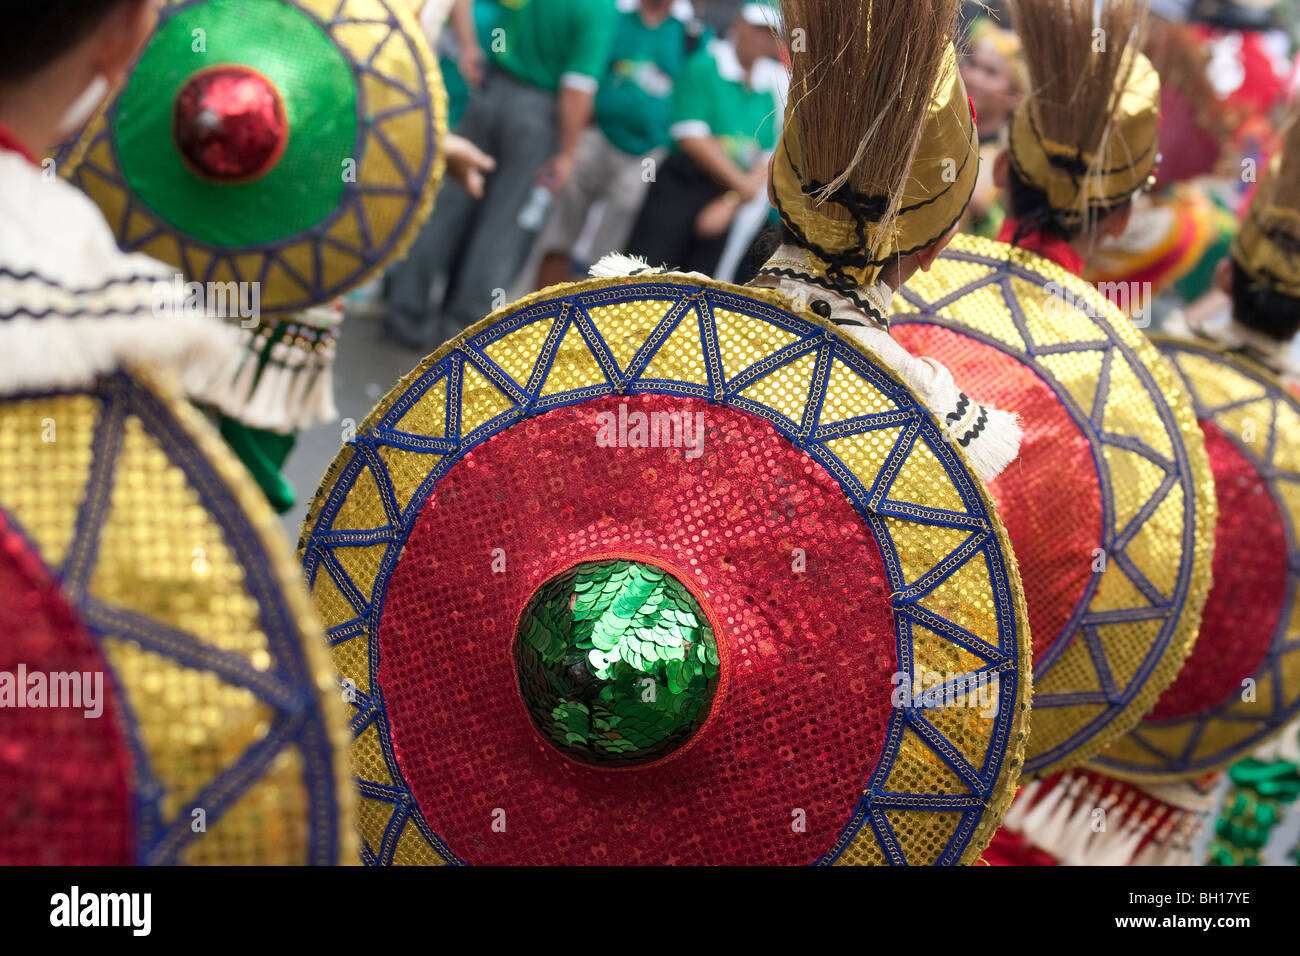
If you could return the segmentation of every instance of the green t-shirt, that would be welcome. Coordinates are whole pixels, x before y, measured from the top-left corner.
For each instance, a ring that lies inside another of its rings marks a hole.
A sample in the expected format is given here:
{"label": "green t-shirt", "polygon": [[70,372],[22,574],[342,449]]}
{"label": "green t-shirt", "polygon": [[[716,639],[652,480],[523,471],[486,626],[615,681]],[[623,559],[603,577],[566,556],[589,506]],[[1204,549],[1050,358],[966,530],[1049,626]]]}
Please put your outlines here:
{"label": "green t-shirt", "polygon": [[499,0],[472,0],[472,16],[480,45],[485,52],[490,50],[493,38],[493,30],[498,27],[508,8]]}
{"label": "green t-shirt", "polygon": [[522,82],[550,91],[557,91],[567,73],[590,78],[593,91],[607,68],[617,9],[611,0],[500,0],[502,9],[488,49],[489,54],[500,68]]}
{"label": "green t-shirt", "polygon": [[711,135],[719,139],[730,158],[743,168],[750,168],[760,152],[770,152],[778,143],[781,112],[776,91],[772,89],[756,89],[746,84],[742,69],[729,42],[716,39],[689,59],[676,85],[675,98],[675,117],[671,135],[678,138],[695,135]]}
{"label": "green t-shirt", "polygon": [[632,155],[643,155],[671,142],[669,130],[674,120],[673,90],[687,59],[687,28],[680,20],[670,17],[654,28],[646,26],[638,10],[619,14],[611,50],[611,61],[595,102],[595,116],[600,129],[615,147]]}

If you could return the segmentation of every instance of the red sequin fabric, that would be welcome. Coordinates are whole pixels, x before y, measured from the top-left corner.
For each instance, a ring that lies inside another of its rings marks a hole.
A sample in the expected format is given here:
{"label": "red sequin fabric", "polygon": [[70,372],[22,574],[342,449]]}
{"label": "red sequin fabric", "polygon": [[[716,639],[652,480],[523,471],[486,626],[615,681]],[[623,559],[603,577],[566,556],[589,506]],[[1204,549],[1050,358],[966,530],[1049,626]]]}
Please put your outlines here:
{"label": "red sequin fabric", "polygon": [[1025,867],[1056,866],[1059,862],[1055,857],[1041,849],[1032,845],[1023,834],[1003,827],[996,831],[989,846],[981,856],[981,862],[993,866],[1012,866]]}
{"label": "red sequin fabric", "polygon": [[[132,797],[127,783],[132,769],[108,667],[93,637],[79,621],[45,567],[0,512],[0,865],[125,865],[133,862]],[[90,717],[84,696],[77,706],[49,706],[73,701],[70,680],[100,674],[102,714]],[[43,706],[18,706],[17,693],[29,705],[43,699]],[[37,684],[44,684],[45,692],[36,698]],[[51,675],[70,675],[54,682]]]}
{"label": "red sequin fabric", "polygon": [[[449,471],[420,515],[392,576],[379,629],[379,684],[384,687],[395,754],[423,814],[453,852],[469,862],[495,864],[760,864],[812,862],[828,849],[848,820],[883,749],[898,661],[893,616],[883,562],[869,528],[828,473],[756,417],[689,398],[670,400],[673,412],[702,417],[702,455],[680,448],[599,447],[600,413],[665,411],[664,396],[599,399],[524,421],[476,449]],[[723,672],[710,718],[686,746],[656,763],[611,772],[573,762],[539,739],[520,697],[511,647],[520,613],[541,584],[578,562],[620,556],[667,568],[695,594],[715,628]]]}
{"label": "red sequin fabric", "polygon": [[1286,600],[1288,559],[1282,517],[1266,482],[1216,423],[1201,420],[1214,479],[1219,512],[1215,528],[1213,582],[1193,651],[1173,684],[1163,693],[1148,719],[1155,720],[1184,717],[1219,705],[1242,692],[1244,679],[1256,674],[1273,638]]}
{"label": "red sequin fabric", "polygon": [[1093,575],[1094,551],[1102,544],[1102,510],[1099,480],[1092,448],[1052,389],[1029,367],[1001,350],[940,326],[920,323],[897,326],[891,334],[914,355],[933,356],[945,364],[962,387],[992,406],[1019,412],[1024,433],[1019,456],[989,487],[1021,567],[1036,664],[1057,641],[1080,602]]}

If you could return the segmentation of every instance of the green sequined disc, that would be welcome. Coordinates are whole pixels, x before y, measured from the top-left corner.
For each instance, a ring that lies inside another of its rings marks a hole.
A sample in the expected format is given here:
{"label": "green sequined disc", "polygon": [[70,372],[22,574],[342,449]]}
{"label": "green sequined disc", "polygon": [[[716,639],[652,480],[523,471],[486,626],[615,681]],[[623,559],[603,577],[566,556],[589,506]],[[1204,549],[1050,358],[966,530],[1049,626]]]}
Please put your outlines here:
{"label": "green sequined disc", "polygon": [[[112,123],[114,148],[125,179],[140,200],[179,231],[214,246],[242,247],[288,238],[315,226],[338,208],[344,189],[344,161],[357,158],[357,79],[347,57],[310,13],[288,3],[248,3],[243,0],[206,0],[178,10],[170,9],[136,65],[120,97]],[[158,102],[173,103],[179,91],[198,71],[227,63],[251,67],[266,77],[282,98],[290,131],[284,154],[267,174],[247,184],[209,181],[190,170],[173,142],[172,111],[158,107]]]}
{"label": "green sequined disc", "polygon": [[584,563],[547,582],[533,597],[520,620],[514,651],[520,690],[540,735],[572,759],[600,766],[628,766],[658,760],[682,746],[707,719],[719,681],[720,667],[715,635],[694,596],[670,573],[649,564],[620,560]]}

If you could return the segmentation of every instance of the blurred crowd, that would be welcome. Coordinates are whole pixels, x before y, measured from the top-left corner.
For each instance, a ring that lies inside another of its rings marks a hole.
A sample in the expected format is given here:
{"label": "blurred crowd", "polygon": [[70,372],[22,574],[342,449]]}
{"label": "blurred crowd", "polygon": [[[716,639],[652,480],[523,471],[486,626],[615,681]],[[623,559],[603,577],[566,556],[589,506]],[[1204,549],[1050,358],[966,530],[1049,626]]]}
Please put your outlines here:
{"label": "blurred crowd", "polygon": [[761,2],[711,4],[698,10],[685,0],[547,0],[519,6],[497,0],[456,0],[448,26],[434,41],[448,92],[453,150],[464,150],[481,171],[464,186],[450,182],[439,196],[434,214],[403,263],[389,273],[384,288],[386,329],[401,344],[427,351],[522,293],[579,277],[604,256],[618,251],[720,278],[744,282],[760,265],[766,234],[776,221],[767,199],[767,162],[779,138],[788,82],[776,8]]}
{"label": "blurred crowd", "polygon": [[[655,264],[744,284],[778,243],[780,223],[768,200],[768,161],[780,135],[789,79],[778,11],[764,0],[542,0],[518,6],[506,0],[456,0],[445,29],[430,31],[448,93],[449,159],[470,169],[444,188],[433,215],[404,261],[388,273],[381,293],[388,336],[405,346],[425,352],[522,294],[583,276],[610,253],[627,253]],[[1124,233],[1107,239],[1087,268],[1093,281],[1138,277],[1151,296],[1117,303],[1157,324],[1187,306],[1204,313],[1223,308],[1213,277],[1256,180],[1244,170],[1263,168],[1277,139],[1276,117],[1294,84],[1291,4],[1190,0],[1157,0],[1149,52],[1163,75],[1162,162],[1156,189],[1140,198]],[[1010,118],[1030,82],[1003,5],[971,2],[963,13],[962,74],[978,118],[983,164],[963,230],[997,238],[1006,217],[998,156],[1005,151]],[[447,0],[432,0],[424,19],[439,22]]]}
{"label": "blurred crowd", "polygon": [[[1283,116],[1297,86],[1297,4],[1275,0],[1154,0],[1146,52],[1161,76],[1160,163],[1147,191],[1138,194],[1114,235],[1104,237],[1085,259],[1084,277],[1098,285],[1143,328],[1178,328],[1226,319],[1230,306],[1224,262],[1240,221],[1269,162],[1280,146]],[[1004,165],[1010,117],[1030,83],[1020,52],[1020,42],[1000,4],[968,3],[962,73],[977,114],[982,156],[980,180],[962,230],[1010,241],[1004,230],[1007,177]]]}

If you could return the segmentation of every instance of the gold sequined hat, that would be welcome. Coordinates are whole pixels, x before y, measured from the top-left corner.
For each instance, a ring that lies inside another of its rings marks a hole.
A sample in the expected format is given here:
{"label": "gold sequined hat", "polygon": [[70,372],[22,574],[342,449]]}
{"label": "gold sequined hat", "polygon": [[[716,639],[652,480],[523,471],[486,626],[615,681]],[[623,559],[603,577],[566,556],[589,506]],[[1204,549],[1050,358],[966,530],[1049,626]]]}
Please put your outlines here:
{"label": "gold sequined hat", "polygon": [[363,858],[369,863],[678,864],[972,863],[991,836],[1016,784],[1027,726],[1027,641],[1020,581],[998,518],[963,454],[916,397],[871,352],[779,295],[672,275],[557,286],[503,309],[432,354],[382,400],[328,471],[305,524],[301,550],[314,601],[328,626],[337,668],[358,689],[353,705]]}
{"label": "gold sequined hat", "polygon": [[174,266],[191,282],[238,285],[240,302],[264,315],[294,314],[336,299],[402,256],[428,215],[445,166],[440,139],[445,130],[446,96],[438,68],[405,0],[169,0],[125,84],[80,136],[73,163],[62,172],[100,205],[124,251],[141,252]]}
{"label": "gold sequined hat", "polygon": [[1056,221],[1070,228],[1085,227],[1109,211],[1130,201],[1135,192],[1149,185],[1159,160],[1158,145],[1160,79],[1151,63],[1140,50],[1145,30],[1146,6],[1142,0],[1107,0],[1098,8],[1094,0],[1018,0],[1011,6],[1013,22],[1021,37],[1031,79],[1030,93],[1013,114],[1010,136],[1010,156],[1013,172],[1027,185],[1045,194]]}
{"label": "gold sequined hat", "polygon": [[783,136],[775,154],[773,179],[777,210],[796,243],[813,254],[813,271],[837,289],[869,288],[891,258],[916,253],[934,244],[960,220],[973,191],[979,167],[978,133],[952,45],[958,3],[942,0],[905,4],[866,0],[830,4],[786,1],[785,21],[790,29],[800,29],[802,45],[793,42],[792,84]]}
{"label": "gold sequined hat", "polygon": [[1300,298],[1300,106],[1293,106],[1281,152],[1273,157],[1264,180],[1259,186],[1232,247],[1232,257],[1247,275],[1281,294]]}

